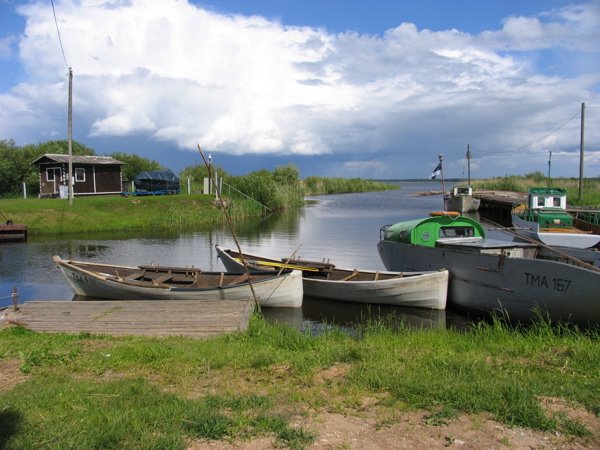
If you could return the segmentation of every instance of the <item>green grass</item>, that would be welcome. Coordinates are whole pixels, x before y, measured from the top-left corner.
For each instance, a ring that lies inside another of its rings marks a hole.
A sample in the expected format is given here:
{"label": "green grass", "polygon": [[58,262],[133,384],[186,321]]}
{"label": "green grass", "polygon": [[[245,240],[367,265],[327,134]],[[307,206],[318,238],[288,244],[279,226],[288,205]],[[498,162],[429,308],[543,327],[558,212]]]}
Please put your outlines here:
{"label": "green grass", "polygon": [[[247,332],[204,341],[181,338],[118,338],[88,335],[44,335],[13,327],[0,332],[0,361],[17,361],[27,380],[0,394],[0,448],[184,448],[189,439],[244,439],[269,435],[290,448],[302,448],[314,440],[312,430],[291,426],[292,418],[310,409],[353,412],[364,397],[380,398],[380,407],[392,411],[411,409],[426,410],[426,424],[441,425],[462,413],[487,413],[502,423],[584,437],[588,432],[583,424],[562,414],[543,410],[541,398],[559,398],[600,415],[600,349],[598,332],[565,327],[554,327],[542,322],[526,329],[513,329],[499,323],[477,325],[468,330],[416,330],[379,323],[368,324],[352,336],[334,329],[316,337],[254,317]],[[316,374],[336,366],[345,368],[338,377],[318,383]]]}
{"label": "green grass", "polygon": [[[109,231],[148,230],[177,230],[195,228],[206,228],[219,224],[225,223],[225,218],[219,206],[214,204],[214,197],[206,195],[182,195],[131,197],[110,196],[76,197],[71,206],[66,199],[0,199],[0,210],[6,217],[16,223],[23,223],[27,225],[29,234],[55,234]],[[249,201],[237,200],[229,210],[230,215],[238,217],[261,214]]]}
{"label": "green grass", "polygon": [[[551,181],[551,187],[564,188],[567,190],[567,198],[569,205],[578,206],[593,206],[600,207],[600,179],[596,178],[583,179],[582,193],[582,197],[580,201],[579,196],[579,180],[575,178],[553,178]],[[525,192],[532,187],[546,187],[548,183],[546,179],[538,173],[533,175],[517,176],[512,175],[503,177],[474,181],[473,185],[478,189],[501,190],[517,192]]]}

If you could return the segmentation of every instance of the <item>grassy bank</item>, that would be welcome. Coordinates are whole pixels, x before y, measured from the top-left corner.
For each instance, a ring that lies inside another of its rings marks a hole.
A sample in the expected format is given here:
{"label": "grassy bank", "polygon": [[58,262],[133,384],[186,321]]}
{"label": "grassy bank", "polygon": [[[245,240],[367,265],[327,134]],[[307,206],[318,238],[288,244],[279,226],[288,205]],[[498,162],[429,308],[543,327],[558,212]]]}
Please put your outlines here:
{"label": "grassy bank", "polygon": [[[545,411],[540,404],[543,398],[561,399],[600,415],[600,349],[598,333],[552,328],[544,324],[519,332],[498,324],[480,325],[468,331],[395,329],[373,322],[354,336],[333,330],[315,338],[282,326],[268,324],[256,316],[247,332],[206,341],[177,338],[116,338],[86,335],[43,335],[16,328],[0,330],[0,364],[3,380],[15,380],[0,395],[0,447],[9,449],[38,448],[170,448],[186,448],[190,441],[240,439],[269,436],[294,449],[309,445],[316,437],[313,430],[297,425],[298,419],[318,410],[360,415],[359,410],[365,399],[377,400],[371,407],[379,409],[381,427],[402,420],[402,411],[425,410],[431,424],[440,425],[462,413],[486,413],[502,423],[586,438],[588,431],[583,424],[563,413]],[[336,373],[335,377],[323,377],[324,373]],[[11,378],[6,368],[15,367]]]}
{"label": "grassy bank", "polygon": [[[567,189],[567,199],[569,205],[580,206],[593,206],[600,207],[600,179],[596,178],[589,178],[584,180],[581,201],[579,198],[579,180],[575,178],[554,178],[550,181],[552,187]],[[548,184],[547,179],[541,174],[532,174],[521,176],[508,176],[474,181],[473,186],[478,189],[501,190],[519,192],[527,192],[528,189],[534,187],[546,187]]]}
{"label": "grassy bank", "polygon": [[[27,225],[29,234],[57,233],[142,230],[205,229],[226,222],[223,213],[218,205],[214,203],[214,196],[181,194],[169,196],[134,196],[126,197],[114,196],[76,197],[70,207],[66,199],[0,199],[0,212],[15,223],[23,223]],[[237,218],[261,214],[255,203],[241,199],[234,202],[228,212],[232,217]]]}

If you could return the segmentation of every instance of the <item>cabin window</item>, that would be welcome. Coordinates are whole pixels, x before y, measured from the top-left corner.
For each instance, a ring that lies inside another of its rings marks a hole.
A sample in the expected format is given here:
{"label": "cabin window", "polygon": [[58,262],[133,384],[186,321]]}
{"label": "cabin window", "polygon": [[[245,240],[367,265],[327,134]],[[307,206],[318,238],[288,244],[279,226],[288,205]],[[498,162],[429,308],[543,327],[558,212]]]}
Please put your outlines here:
{"label": "cabin window", "polygon": [[50,168],[46,168],[46,180],[49,182],[57,181],[58,183],[60,180],[60,168],[54,167]]}
{"label": "cabin window", "polygon": [[545,205],[545,198],[543,197],[538,197],[537,202],[537,206],[540,207],[544,207]]}
{"label": "cabin window", "polygon": [[555,207],[559,207],[561,206],[560,202],[560,198],[554,197],[553,198],[553,206]]}
{"label": "cabin window", "polygon": [[459,227],[440,227],[439,237],[442,238],[465,237],[474,237],[474,228],[469,226],[463,226]]}
{"label": "cabin window", "polygon": [[75,181],[78,182],[85,182],[85,169],[83,168],[75,168]]}

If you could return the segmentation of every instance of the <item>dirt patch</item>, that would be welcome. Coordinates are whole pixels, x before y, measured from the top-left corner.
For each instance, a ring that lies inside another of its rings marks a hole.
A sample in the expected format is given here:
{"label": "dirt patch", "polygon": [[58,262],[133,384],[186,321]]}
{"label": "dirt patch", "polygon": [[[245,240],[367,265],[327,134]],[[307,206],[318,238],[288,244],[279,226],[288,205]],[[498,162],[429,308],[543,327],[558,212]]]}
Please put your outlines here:
{"label": "dirt patch", "polygon": [[20,371],[21,361],[17,359],[12,359],[10,360],[0,360],[0,392],[3,392],[12,389],[14,386],[27,380],[29,377]]}
{"label": "dirt patch", "polygon": [[[577,415],[582,414],[585,418],[585,425],[592,434],[582,438],[567,436],[553,432],[541,432],[527,429],[507,427],[483,415],[463,415],[439,425],[428,424],[427,413],[403,411],[382,421],[381,411],[377,408],[368,408],[355,415],[318,411],[294,421],[294,426],[300,426],[314,435],[316,440],[306,449],[313,450],[368,449],[412,449],[416,450],[443,449],[565,449],[571,450],[600,448],[600,437],[598,430],[600,419],[576,408]],[[191,443],[187,450],[213,449],[218,450],[231,449],[258,450],[282,448],[276,439],[262,438],[249,441],[218,442],[214,441],[198,441]]]}

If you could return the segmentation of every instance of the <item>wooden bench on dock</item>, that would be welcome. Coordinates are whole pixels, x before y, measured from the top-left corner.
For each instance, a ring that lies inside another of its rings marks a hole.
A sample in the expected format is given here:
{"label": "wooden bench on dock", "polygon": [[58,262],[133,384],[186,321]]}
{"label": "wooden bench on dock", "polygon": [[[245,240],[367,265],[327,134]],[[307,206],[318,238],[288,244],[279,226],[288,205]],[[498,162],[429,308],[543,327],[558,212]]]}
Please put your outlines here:
{"label": "wooden bench on dock", "polygon": [[22,326],[37,332],[61,333],[78,333],[87,332],[95,334],[165,336],[184,336],[198,338],[207,338],[246,330],[255,304],[252,298],[247,300],[220,300],[208,301],[186,300],[130,300],[108,301],[103,300],[93,301],[29,301],[19,305],[18,311],[8,310],[3,312],[5,323]]}

